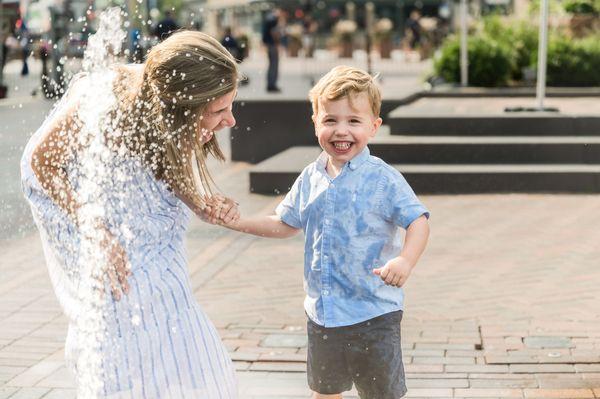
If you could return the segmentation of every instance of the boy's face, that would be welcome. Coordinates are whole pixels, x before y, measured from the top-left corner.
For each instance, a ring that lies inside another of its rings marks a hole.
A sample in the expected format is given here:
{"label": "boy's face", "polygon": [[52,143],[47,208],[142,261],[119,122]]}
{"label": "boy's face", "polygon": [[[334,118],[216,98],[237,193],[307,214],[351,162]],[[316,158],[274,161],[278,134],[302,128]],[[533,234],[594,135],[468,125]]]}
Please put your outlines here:
{"label": "boy's face", "polygon": [[312,116],[315,127],[315,131],[319,144],[328,155],[331,163],[336,167],[340,167],[360,153],[366,146],[371,138],[375,136],[377,130],[382,123],[382,119],[373,115],[368,97],[366,93],[352,95],[351,103],[347,96],[334,101],[319,98],[317,114]]}

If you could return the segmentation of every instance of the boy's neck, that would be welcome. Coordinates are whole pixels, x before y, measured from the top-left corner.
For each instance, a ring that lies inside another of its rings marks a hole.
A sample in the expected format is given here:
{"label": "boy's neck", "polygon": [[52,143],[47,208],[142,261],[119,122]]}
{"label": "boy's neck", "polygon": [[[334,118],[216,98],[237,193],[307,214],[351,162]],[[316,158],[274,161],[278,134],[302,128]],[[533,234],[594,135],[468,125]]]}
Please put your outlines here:
{"label": "boy's neck", "polygon": [[338,165],[335,164],[329,157],[325,168],[328,175],[333,178],[337,177],[340,174],[344,164]]}

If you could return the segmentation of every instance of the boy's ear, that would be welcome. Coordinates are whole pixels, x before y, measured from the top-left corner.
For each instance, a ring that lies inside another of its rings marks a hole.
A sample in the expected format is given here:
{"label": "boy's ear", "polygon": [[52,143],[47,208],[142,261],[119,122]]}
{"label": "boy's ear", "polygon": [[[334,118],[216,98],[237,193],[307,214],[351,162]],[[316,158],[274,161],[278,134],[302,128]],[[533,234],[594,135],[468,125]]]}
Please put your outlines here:
{"label": "boy's ear", "polygon": [[372,137],[374,137],[376,134],[378,130],[382,123],[382,119],[383,118],[379,117],[374,121],[373,128],[373,130],[371,136]]}

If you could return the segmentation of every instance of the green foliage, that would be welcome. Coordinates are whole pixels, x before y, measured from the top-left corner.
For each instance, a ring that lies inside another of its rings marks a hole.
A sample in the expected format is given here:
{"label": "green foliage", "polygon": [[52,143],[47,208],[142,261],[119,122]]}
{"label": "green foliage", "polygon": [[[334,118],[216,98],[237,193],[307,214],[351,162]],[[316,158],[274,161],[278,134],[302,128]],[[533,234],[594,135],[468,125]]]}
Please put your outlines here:
{"label": "green foliage", "polygon": [[161,10],[161,14],[163,14],[163,17],[166,11],[172,11],[174,16],[177,16],[179,12],[182,8],[184,3],[183,0],[160,0],[159,3],[159,9]]}
{"label": "green foliage", "polygon": [[511,77],[514,81],[522,79],[522,73],[523,69],[531,65],[533,55],[537,52],[538,42],[538,31],[537,27],[526,21],[515,21],[511,23],[505,23],[498,15],[484,18],[483,29],[484,34],[496,41],[510,52],[511,68]]}
{"label": "green foliage", "polygon": [[596,15],[600,13],[600,0],[567,0],[563,2],[563,6],[565,11],[571,14],[589,14]]}
{"label": "green foliage", "polygon": [[[479,86],[490,87],[507,85],[511,70],[510,52],[501,44],[485,35],[474,37],[468,38],[468,60],[469,66],[468,70],[469,84],[475,86]],[[437,74],[449,82],[460,82],[460,46],[458,37],[451,37],[442,48],[441,54],[435,61],[434,67]]]}
{"label": "green foliage", "polygon": [[[537,68],[538,34],[537,27],[525,21],[506,23],[501,17],[493,16],[484,19],[483,23],[468,40],[469,68],[469,84],[476,86],[495,86],[506,85],[510,80],[517,81],[523,79],[522,72],[524,68]],[[554,86],[600,86],[600,33],[580,39],[574,38],[555,32],[549,36],[547,71],[547,84]],[[460,51],[459,41],[456,36],[450,36],[443,44],[434,64],[435,73],[448,82],[460,82],[460,75],[459,55]]]}
{"label": "green foliage", "polygon": [[[557,15],[563,13],[563,5],[561,0],[549,0],[549,13],[552,15]],[[540,7],[540,0],[530,0],[528,10],[529,14],[533,17],[537,17],[539,15]]]}
{"label": "green foliage", "polygon": [[577,40],[562,36],[555,35],[550,38],[548,48],[547,71],[547,84],[553,86],[600,86],[600,35],[592,36]]}

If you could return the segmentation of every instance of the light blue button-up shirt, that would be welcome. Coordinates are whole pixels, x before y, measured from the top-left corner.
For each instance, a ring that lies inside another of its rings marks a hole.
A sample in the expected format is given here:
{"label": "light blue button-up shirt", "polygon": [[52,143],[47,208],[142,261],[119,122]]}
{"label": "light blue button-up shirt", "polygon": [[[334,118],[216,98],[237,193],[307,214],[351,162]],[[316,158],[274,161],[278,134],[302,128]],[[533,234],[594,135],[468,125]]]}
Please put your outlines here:
{"label": "light blue button-up shirt", "polygon": [[305,235],[304,286],[306,297],[304,302],[305,310],[312,321],[326,327],[335,327],[355,324],[391,312],[403,309],[403,289],[388,286],[377,276],[372,273],[372,269],[383,266],[389,260],[400,255],[402,244],[398,225],[405,229],[418,217],[429,214],[400,173],[380,159],[370,155],[366,147],[362,152],[345,164],[337,178],[332,178],[326,173],[327,153],[322,153],[317,160],[306,167],[297,179],[287,195],[275,211],[283,222],[295,228],[302,228]]}

